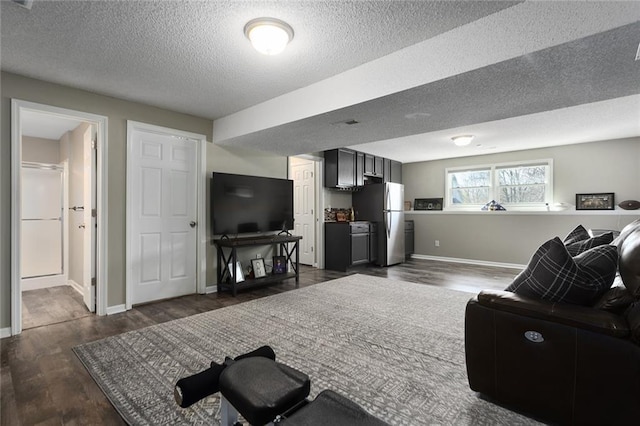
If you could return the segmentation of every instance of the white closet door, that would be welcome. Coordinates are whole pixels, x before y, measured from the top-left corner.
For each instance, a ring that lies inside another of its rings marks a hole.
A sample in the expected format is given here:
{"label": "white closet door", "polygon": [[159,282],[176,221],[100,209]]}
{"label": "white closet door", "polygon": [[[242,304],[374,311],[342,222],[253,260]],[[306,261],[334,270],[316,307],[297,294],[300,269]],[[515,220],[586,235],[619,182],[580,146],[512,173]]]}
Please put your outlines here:
{"label": "white closet door", "polygon": [[197,166],[197,141],[168,135],[137,130],[132,133],[132,159],[131,192],[132,207],[131,227],[132,283],[132,304],[196,293],[196,274]]}

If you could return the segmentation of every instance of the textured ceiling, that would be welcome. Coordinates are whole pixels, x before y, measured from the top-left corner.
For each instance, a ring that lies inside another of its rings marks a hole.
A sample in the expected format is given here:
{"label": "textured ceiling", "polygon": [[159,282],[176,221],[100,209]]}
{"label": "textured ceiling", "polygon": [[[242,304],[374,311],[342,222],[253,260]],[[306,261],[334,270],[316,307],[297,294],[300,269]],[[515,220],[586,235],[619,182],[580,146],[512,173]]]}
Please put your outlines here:
{"label": "textured ceiling", "polygon": [[[640,2],[632,2],[344,1],[35,1],[30,11],[6,1],[0,2],[1,22],[1,70],[216,120],[213,142],[233,146],[251,147],[287,155],[312,152],[339,146],[356,146],[361,150],[407,162],[478,153],[470,150],[464,152],[440,143],[462,129],[468,132],[491,128],[492,139],[481,143],[496,152],[562,143],[586,142],[598,139],[575,135],[577,127],[591,126],[600,139],[640,136],[640,84],[640,61],[634,61],[639,41]],[[287,21],[295,29],[294,39],[282,55],[270,57],[256,53],[242,34],[244,23],[258,16],[272,16]],[[564,130],[522,144],[513,145],[513,128],[535,130],[545,121]],[[576,126],[556,126],[560,112],[565,120],[575,120]],[[616,112],[605,122],[597,119],[603,110]],[[352,126],[338,124],[351,118],[360,122]]]}

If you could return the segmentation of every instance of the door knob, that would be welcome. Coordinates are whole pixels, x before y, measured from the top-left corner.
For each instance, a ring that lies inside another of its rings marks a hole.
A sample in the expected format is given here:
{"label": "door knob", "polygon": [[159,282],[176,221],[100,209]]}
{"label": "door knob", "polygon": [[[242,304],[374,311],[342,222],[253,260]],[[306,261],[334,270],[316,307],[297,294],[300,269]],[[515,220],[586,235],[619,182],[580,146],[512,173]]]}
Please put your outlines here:
{"label": "door knob", "polygon": [[195,228],[196,224],[196,222],[195,221],[191,221],[189,224],[191,228]]}

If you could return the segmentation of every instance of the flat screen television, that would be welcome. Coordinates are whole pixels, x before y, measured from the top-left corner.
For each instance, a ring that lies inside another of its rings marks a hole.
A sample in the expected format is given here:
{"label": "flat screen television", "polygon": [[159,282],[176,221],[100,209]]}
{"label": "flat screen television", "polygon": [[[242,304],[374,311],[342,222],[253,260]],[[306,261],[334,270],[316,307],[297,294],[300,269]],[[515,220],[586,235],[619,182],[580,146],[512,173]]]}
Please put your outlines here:
{"label": "flat screen television", "polygon": [[213,231],[214,235],[223,235],[232,236],[237,234],[270,232],[275,231],[289,230],[293,228],[293,180],[213,172],[211,183],[211,212]]}

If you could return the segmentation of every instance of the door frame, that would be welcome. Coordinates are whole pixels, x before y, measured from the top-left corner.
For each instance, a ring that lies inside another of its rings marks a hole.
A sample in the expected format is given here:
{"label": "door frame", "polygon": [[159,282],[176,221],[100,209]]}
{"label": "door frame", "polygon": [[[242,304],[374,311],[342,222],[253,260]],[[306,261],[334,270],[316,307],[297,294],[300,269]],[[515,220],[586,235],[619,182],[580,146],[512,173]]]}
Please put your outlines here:
{"label": "door frame", "polygon": [[22,140],[21,115],[23,111],[30,111],[54,115],[64,118],[73,119],[88,122],[96,126],[97,136],[97,148],[96,181],[97,201],[96,210],[97,214],[96,269],[96,315],[106,315],[107,289],[107,260],[108,238],[106,211],[108,187],[107,169],[108,118],[104,116],[63,108],[16,99],[11,99],[11,162],[12,166],[11,175],[12,188],[11,193],[11,334],[16,335],[22,332],[21,258],[20,250],[21,232],[20,226],[21,210],[21,188]]}
{"label": "door frame", "polygon": [[132,201],[131,197],[132,191],[132,156],[133,144],[132,135],[135,130],[160,134],[162,135],[195,140],[197,144],[196,155],[196,174],[197,178],[196,199],[198,203],[196,207],[197,216],[196,247],[196,292],[202,294],[206,293],[206,275],[207,267],[206,248],[207,244],[206,223],[206,190],[207,184],[206,153],[207,143],[205,135],[135,121],[127,120],[127,154],[126,175],[127,179],[126,194],[126,258],[125,263],[126,273],[125,310],[132,309],[132,288],[133,279],[131,266],[133,262],[131,244]]}
{"label": "door frame", "polygon": [[314,161],[315,185],[314,210],[315,232],[315,263],[313,266],[324,270],[324,193],[325,189],[323,184],[324,180],[324,157],[311,154],[302,154],[288,157],[287,162],[287,174],[289,179],[292,179],[291,172],[291,157],[299,158]]}

